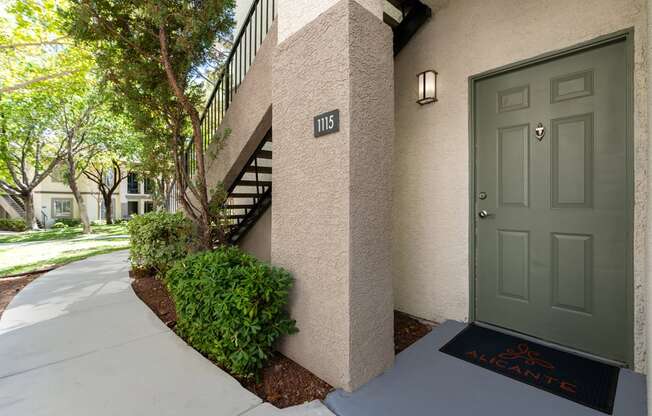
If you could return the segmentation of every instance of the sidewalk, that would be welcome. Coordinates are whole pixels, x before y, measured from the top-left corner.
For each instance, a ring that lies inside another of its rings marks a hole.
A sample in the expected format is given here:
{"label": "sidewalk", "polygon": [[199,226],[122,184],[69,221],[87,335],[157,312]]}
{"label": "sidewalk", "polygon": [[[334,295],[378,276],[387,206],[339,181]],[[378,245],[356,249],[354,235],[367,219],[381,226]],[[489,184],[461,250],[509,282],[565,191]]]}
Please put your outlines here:
{"label": "sidewalk", "polygon": [[326,416],[332,414],[319,402],[281,411],[268,404],[262,404],[260,399],[245,389],[234,379],[188,346],[164,325],[133,293],[128,274],[127,252],[118,252],[91,258],[65,266],[48,273],[29,285],[15,297],[0,320],[0,414],[10,416],[154,415],[187,416],[200,415],[237,416],[302,415]]}

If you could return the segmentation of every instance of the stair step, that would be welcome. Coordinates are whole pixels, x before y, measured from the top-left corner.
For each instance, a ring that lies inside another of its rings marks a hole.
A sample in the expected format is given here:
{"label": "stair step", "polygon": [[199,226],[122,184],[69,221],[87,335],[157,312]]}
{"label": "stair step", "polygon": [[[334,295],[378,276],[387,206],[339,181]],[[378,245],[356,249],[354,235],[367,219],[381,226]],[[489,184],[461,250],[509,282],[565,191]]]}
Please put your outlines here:
{"label": "stair step", "polygon": [[263,194],[251,193],[233,193],[229,195],[228,198],[257,198],[261,196]]}
{"label": "stair step", "polygon": [[226,218],[231,219],[241,219],[246,217],[246,215],[244,214],[238,214],[234,215],[227,215]]}
{"label": "stair step", "polygon": [[251,209],[256,206],[254,205],[226,205],[225,209]]}
{"label": "stair step", "polygon": [[272,167],[268,167],[258,166],[257,168],[254,166],[248,166],[245,171],[249,173],[256,173],[256,168],[258,173],[265,174],[272,174]]}
{"label": "stair step", "polygon": [[237,182],[237,185],[242,186],[257,186],[262,187],[269,186],[273,185],[271,181],[265,181],[245,180],[241,180]]}
{"label": "stair step", "polygon": [[264,159],[272,159],[272,151],[264,150],[260,150],[256,153],[256,157]]}

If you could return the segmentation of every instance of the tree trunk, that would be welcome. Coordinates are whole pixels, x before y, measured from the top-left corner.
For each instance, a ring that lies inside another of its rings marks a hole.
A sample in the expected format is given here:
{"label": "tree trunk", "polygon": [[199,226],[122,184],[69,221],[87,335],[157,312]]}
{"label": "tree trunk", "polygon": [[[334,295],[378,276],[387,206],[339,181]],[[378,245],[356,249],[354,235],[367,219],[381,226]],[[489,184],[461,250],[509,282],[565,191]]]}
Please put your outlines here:
{"label": "tree trunk", "polygon": [[113,224],[113,212],[112,195],[108,194],[107,195],[103,195],[105,210],[105,220],[107,225]]}
{"label": "tree trunk", "polygon": [[34,211],[34,204],[33,195],[32,191],[28,191],[28,192],[21,195],[24,205],[24,219],[28,228],[31,229],[38,229],[38,225],[36,219]]}
{"label": "tree trunk", "polygon": [[81,221],[83,226],[83,234],[91,234],[91,229],[90,222],[87,211],[85,202],[81,193],[79,189],[77,181],[76,172],[73,161],[68,160],[68,182],[74,197],[77,203],[79,208]]}
{"label": "tree trunk", "polygon": [[[199,206],[195,215],[191,216],[198,230],[199,243],[201,249],[208,250],[212,249],[212,234],[207,182],[206,177],[203,143],[200,119],[198,112],[194,107],[183,89],[179,84],[171,63],[169,57],[166,30],[163,22],[159,27],[159,42],[161,49],[161,53],[160,57],[170,86],[184,111],[190,118],[193,134],[192,134],[197,167],[195,185],[196,190],[195,195]],[[186,186],[191,187],[192,185],[187,182]]]}

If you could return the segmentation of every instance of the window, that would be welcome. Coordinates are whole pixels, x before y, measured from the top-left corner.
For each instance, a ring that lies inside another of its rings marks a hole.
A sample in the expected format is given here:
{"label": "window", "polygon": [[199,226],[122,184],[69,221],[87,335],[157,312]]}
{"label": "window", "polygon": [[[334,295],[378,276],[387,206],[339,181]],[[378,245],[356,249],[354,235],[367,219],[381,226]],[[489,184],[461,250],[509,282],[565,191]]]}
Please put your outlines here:
{"label": "window", "polygon": [[133,215],[137,215],[139,212],[139,205],[138,201],[128,201],[128,207],[127,212],[129,216]]}
{"label": "window", "polygon": [[127,193],[132,194],[138,194],[139,192],[139,187],[138,178],[136,174],[134,173],[130,173],[128,174],[127,183]]}
{"label": "window", "polygon": [[72,209],[72,199],[69,198],[65,199],[52,199],[52,212],[53,218],[72,218],[73,214]]}
{"label": "window", "polygon": [[103,182],[106,186],[110,187],[113,186],[114,182],[114,177],[115,175],[113,169],[109,169],[104,175]]}
{"label": "window", "polygon": [[152,201],[144,201],[144,213],[146,213],[154,211],[154,206]]}
{"label": "window", "polygon": [[154,181],[148,178],[145,178],[144,183],[144,193],[147,194],[152,194],[154,191]]}

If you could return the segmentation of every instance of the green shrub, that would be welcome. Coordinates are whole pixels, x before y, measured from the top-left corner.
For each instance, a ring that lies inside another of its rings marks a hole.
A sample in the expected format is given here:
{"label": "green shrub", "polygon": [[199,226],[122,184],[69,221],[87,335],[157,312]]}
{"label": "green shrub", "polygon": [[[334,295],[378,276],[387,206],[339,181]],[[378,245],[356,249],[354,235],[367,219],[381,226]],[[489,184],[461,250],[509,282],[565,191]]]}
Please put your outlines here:
{"label": "green shrub", "polygon": [[4,218],[0,220],[0,230],[5,231],[17,231],[21,232],[27,230],[27,225],[24,219],[18,218],[13,219],[11,218]]}
{"label": "green shrub", "polygon": [[292,285],[292,277],[286,270],[272,267],[262,262],[234,247],[222,247],[214,251],[192,255],[177,263],[166,275],[166,283],[175,302],[178,319],[176,328],[179,334],[196,349],[225,367],[234,375],[242,377],[254,377],[273,351],[275,341],[284,335],[296,332],[295,320],[291,320],[286,310],[289,291]]}
{"label": "green shrub", "polygon": [[57,223],[60,223],[64,224],[69,227],[75,227],[81,225],[81,220],[77,219],[67,218],[59,218],[58,220],[57,218]]}
{"label": "green shrub", "polygon": [[68,225],[62,222],[58,221],[59,222],[54,223],[51,228],[54,229],[64,229],[68,228]]}
{"label": "green shrub", "polygon": [[180,213],[172,214],[164,212],[151,212],[143,215],[134,216],[128,223],[128,228],[130,236],[130,257],[133,266],[137,268],[153,269],[158,272],[164,273],[177,261],[187,256],[193,243],[193,229],[191,221]]}

